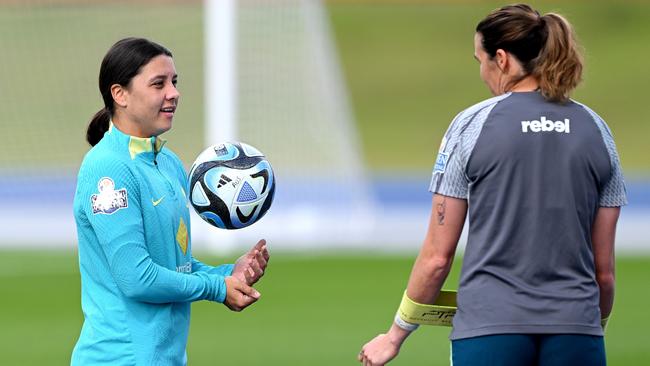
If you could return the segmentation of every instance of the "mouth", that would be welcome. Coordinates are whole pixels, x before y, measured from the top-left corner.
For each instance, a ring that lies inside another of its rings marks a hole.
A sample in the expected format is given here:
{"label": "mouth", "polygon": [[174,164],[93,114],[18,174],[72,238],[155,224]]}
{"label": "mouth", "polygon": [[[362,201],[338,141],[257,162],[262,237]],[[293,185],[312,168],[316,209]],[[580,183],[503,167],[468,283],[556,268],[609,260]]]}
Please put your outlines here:
{"label": "mouth", "polygon": [[169,117],[173,117],[174,114],[176,109],[176,106],[170,106],[168,107],[164,107],[160,109],[160,112]]}

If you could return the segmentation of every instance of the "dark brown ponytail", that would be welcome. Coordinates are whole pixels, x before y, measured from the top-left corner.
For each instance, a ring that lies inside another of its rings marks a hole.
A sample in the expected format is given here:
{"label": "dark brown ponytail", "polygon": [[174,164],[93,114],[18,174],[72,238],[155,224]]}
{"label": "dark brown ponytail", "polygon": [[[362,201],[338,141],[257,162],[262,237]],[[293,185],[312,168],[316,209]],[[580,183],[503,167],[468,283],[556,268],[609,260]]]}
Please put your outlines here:
{"label": "dark brown ponytail", "polygon": [[164,47],[156,43],[143,38],[137,38],[129,37],[116,42],[108,51],[101,62],[99,77],[99,88],[104,104],[104,108],[99,111],[94,115],[89,124],[86,135],[87,142],[92,146],[96,145],[103,137],[105,132],[109,129],[111,119],[114,112],[114,103],[111,91],[111,87],[116,84],[121,85],[125,87],[129,85],[131,79],[139,73],[141,68],[153,58],[160,55],[164,55],[172,57],[172,53]]}
{"label": "dark brown ponytail", "polygon": [[94,146],[103,138],[104,134],[109,128],[111,116],[110,112],[105,108],[101,108],[92,118],[88,126],[86,137],[87,142],[92,146]]}
{"label": "dark brown ponytail", "polygon": [[564,102],[568,100],[571,92],[575,89],[582,79],[583,59],[572,27],[561,15],[549,13],[543,16],[547,35],[546,41],[541,50],[533,74],[539,82],[542,93],[548,100]]}
{"label": "dark brown ponytail", "polygon": [[538,80],[542,95],[548,100],[555,102],[566,102],[573,90],[582,79],[583,60],[571,26],[562,16],[552,13],[542,16],[527,4],[516,4],[503,7],[494,11],[484,18],[476,27],[476,31],[482,35],[482,47],[493,58],[499,48],[514,55],[521,63],[525,74],[522,78],[528,75],[532,75]]}

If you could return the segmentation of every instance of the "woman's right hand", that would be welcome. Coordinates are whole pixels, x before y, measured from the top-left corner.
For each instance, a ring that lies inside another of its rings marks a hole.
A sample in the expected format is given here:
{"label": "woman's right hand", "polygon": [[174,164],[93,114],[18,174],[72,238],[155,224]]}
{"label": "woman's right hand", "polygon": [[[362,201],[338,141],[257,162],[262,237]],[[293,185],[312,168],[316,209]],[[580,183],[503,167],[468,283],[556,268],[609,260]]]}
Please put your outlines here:
{"label": "woman's right hand", "polygon": [[224,301],[224,305],[228,307],[230,310],[238,312],[241,311],[259,299],[261,295],[257,290],[236,278],[237,277],[229,276],[225,278],[226,290],[226,298]]}
{"label": "woman's right hand", "polygon": [[251,286],[255,284],[264,274],[267,267],[270,256],[266,245],[266,241],[262,239],[245,254],[238,259],[235,263],[232,274],[235,277]]}

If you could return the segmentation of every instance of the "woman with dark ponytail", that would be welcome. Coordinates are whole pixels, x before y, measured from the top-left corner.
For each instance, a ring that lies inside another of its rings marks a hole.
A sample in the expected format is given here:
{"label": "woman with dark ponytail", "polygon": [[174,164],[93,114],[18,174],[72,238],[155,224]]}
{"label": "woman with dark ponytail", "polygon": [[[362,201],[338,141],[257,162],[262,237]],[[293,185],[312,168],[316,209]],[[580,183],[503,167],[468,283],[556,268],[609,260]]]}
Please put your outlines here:
{"label": "woman with dark ponytail", "polygon": [[233,311],[240,311],[255,302],[261,296],[252,286],[264,273],[269,257],[265,241],[261,241],[235,263],[212,267],[194,259],[191,252],[190,219],[186,191],[186,174],[182,163],[159,136],[171,128],[180,95],[176,87],[177,76],[171,52],[159,44],[140,38],[127,38],[114,43],[105,56],[100,67],[99,87],[105,106],[93,116],[87,131],[87,141],[92,147],[85,157],[79,171],[74,203],[74,213],[77,227],[79,260],[82,287],[81,298],[84,322],[79,339],[73,351],[71,365],[185,365],[191,302],[201,300],[221,302]]}
{"label": "woman with dark ponytail", "polygon": [[457,308],[453,319],[451,361],[453,365],[605,365],[604,330],[613,306],[614,288],[614,236],[621,205],[628,203],[618,156],[611,132],[603,119],[587,106],[570,99],[570,94],[582,79],[583,60],[571,26],[563,16],[552,13],[542,15],[526,4],[516,4],[495,10],[477,24],[474,40],[474,56],[480,65],[480,76],[495,97],[469,107],[456,116],[442,141],[434,167],[430,190],[433,194],[433,204],[429,228],[420,253],[415,263],[401,304],[391,328],[364,345],[357,358],[366,365],[383,365],[396,356],[403,342],[419,325],[439,322],[440,308],[436,306],[442,286],[450,270],[466,215],[469,219],[469,232],[456,299]]}

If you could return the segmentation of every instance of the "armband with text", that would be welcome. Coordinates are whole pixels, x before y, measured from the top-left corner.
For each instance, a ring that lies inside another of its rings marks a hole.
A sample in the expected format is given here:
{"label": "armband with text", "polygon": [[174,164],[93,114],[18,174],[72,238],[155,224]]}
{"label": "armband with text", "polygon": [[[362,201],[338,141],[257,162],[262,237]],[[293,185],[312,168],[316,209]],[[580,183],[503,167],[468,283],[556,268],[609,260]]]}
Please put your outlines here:
{"label": "armband with text", "polygon": [[[401,320],[409,324],[416,325],[422,324],[427,325],[451,326],[453,317],[455,315],[457,306],[456,301],[456,291],[441,290],[434,304],[420,304],[410,299],[405,290],[400,306],[398,310],[397,315]],[[397,325],[406,330],[410,330],[403,327],[396,321]]]}

